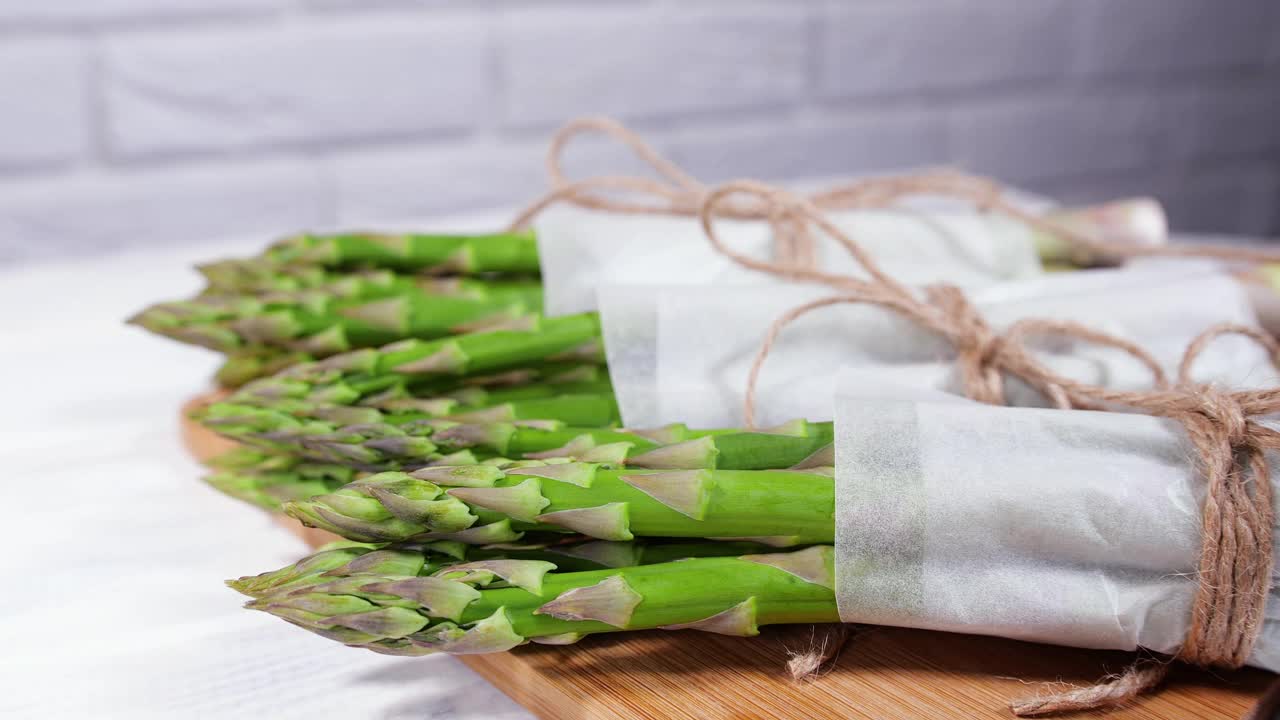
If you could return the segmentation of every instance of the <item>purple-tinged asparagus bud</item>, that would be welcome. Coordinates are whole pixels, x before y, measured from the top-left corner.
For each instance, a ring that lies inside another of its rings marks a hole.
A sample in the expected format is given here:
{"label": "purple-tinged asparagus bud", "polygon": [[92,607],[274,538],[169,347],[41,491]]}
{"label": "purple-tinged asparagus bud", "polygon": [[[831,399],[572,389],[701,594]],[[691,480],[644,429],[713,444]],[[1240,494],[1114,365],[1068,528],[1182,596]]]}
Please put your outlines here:
{"label": "purple-tinged asparagus bud", "polygon": [[627,627],[636,607],[644,599],[639,593],[635,592],[622,576],[614,575],[594,585],[567,590],[556,598],[534,610],[534,614],[548,615],[559,619],[576,621],[591,620],[601,622],[623,629]]}
{"label": "purple-tinged asparagus bud", "polygon": [[754,596],[726,610],[698,621],[661,626],[661,629],[671,630],[690,629],[725,635],[746,637],[758,635],[759,631],[756,620],[757,614],[756,598]]}
{"label": "purple-tinged asparagus bud", "polygon": [[835,463],[835,448],[834,443],[825,446],[819,449],[800,462],[788,469],[799,470],[805,470],[834,467]]}
{"label": "purple-tinged asparagus bud", "polygon": [[535,518],[539,522],[558,525],[578,533],[603,540],[626,541],[635,539],[629,528],[629,514],[627,502],[614,502],[595,507],[587,508],[569,509],[541,514]]}
{"label": "purple-tinged asparagus bud", "polygon": [[461,465],[457,466],[434,466],[419,469],[409,473],[412,477],[430,482],[437,485],[451,487],[469,487],[473,488],[492,487],[500,479],[504,477],[504,473],[498,468],[488,465]]}
{"label": "purple-tinged asparagus bud", "polygon": [[436,352],[423,358],[403,363],[395,367],[394,371],[398,373],[421,375],[460,374],[465,368],[470,358],[455,342],[447,342]]}
{"label": "purple-tinged asparagus bud", "polygon": [[741,556],[741,560],[772,566],[791,574],[801,579],[834,590],[834,552],[832,546],[822,545],[795,552],[752,555]]}
{"label": "purple-tinged asparagus bud", "polygon": [[625,475],[620,476],[621,480],[670,508],[695,520],[702,520],[705,516],[711,486],[709,473],[704,470],[682,470],[656,473]]}
{"label": "purple-tinged asparagus bud", "polygon": [[403,335],[410,331],[410,302],[408,298],[401,296],[343,308],[338,312],[341,316],[359,321],[376,328]]}
{"label": "purple-tinged asparagus bud", "polygon": [[518,587],[536,595],[541,595],[544,576],[557,567],[552,563],[538,560],[492,559],[451,565],[436,572],[434,576],[466,583],[474,583],[483,586],[490,584],[496,576],[514,587]]}
{"label": "purple-tinged asparagus bud", "polygon": [[715,462],[719,452],[712,437],[710,436],[660,447],[627,459],[627,464],[636,467],[658,469],[706,468],[715,467]]}
{"label": "purple-tinged asparagus bud", "polygon": [[468,605],[481,596],[480,592],[466,583],[438,577],[408,577],[400,579],[371,583],[361,586],[362,591],[381,593],[411,600],[426,608],[431,615],[448,619],[458,622]]}
{"label": "purple-tinged asparagus bud", "polygon": [[519,521],[532,522],[550,502],[542,495],[540,478],[531,478],[515,486],[480,488],[455,488],[446,493],[469,504],[497,512]]}
{"label": "purple-tinged asparagus bud", "polygon": [[587,488],[591,487],[598,466],[592,463],[582,462],[568,462],[534,466],[520,467],[507,471],[511,474],[526,475],[568,483],[580,487]]}

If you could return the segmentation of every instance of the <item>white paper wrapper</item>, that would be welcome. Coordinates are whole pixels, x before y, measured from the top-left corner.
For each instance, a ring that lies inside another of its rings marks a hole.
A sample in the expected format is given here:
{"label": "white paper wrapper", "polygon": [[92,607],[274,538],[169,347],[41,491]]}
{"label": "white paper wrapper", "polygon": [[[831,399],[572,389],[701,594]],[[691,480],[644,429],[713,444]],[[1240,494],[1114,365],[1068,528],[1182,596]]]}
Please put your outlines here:
{"label": "white paper wrapper", "polygon": [[[555,316],[596,309],[596,288],[607,285],[630,284],[779,284],[779,279],[740,267],[713,249],[696,219],[623,215],[570,208],[558,208],[543,215],[535,224],[545,289],[544,311]],[[1024,225],[1002,217],[962,211],[885,210],[829,213],[829,219],[861,244],[891,276],[912,285],[944,281],[966,288],[1039,275],[1041,269],[1030,232]],[[727,246],[754,257],[769,259],[772,235],[767,223],[720,221],[716,227]],[[852,259],[829,239],[818,241],[818,265],[832,273],[861,274]]]}
{"label": "white paper wrapper", "polygon": [[[1200,543],[1200,512],[1205,483],[1195,470],[1194,452],[1178,424],[1146,415],[988,406],[946,394],[901,387],[873,371],[851,370],[842,375],[836,405],[836,591],[842,620],[990,635],[1083,647],[1176,652],[1188,628]],[[1273,590],[1250,664],[1280,671],[1280,617]]]}
{"label": "white paper wrapper", "polygon": [[[680,421],[703,427],[741,425],[742,400],[749,367],[767,331],[778,316],[808,300],[833,294],[829,289],[781,284],[764,289],[748,286],[602,286],[599,295],[609,366],[625,424],[636,428]],[[970,290],[969,296],[997,331],[1027,317],[1073,320],[1133,340],[1153,354],[1172,373],[1191,338],[1218,321],[1257,324],[1246,293],[1237,281],[1206,262],[1152,261],[1119,269],[1045,275],[1031,280]],[[922,387],[954,388],[953,350],[946,341],[889,311],[867,306],[846,305],[824,308],[802,317],[784,330],[765,365],[757,389],[758,423],[773,424],[794,418],[829,419],[835,370],[843,366],[894,366],[900,381]],[[1122,388],[1149,388],[1152,379],[1147,369],[1122,351],[1055,339],[1039,341],[1047,365],[1075,379]],[[1276,379],[1264,351],[1243,338],[1227,338],[1211,346],[1195,366],[1197,378],[1256,386]],[[1021,405],[1043,404],[1038,395],[1011,382],[1010,401]]]}

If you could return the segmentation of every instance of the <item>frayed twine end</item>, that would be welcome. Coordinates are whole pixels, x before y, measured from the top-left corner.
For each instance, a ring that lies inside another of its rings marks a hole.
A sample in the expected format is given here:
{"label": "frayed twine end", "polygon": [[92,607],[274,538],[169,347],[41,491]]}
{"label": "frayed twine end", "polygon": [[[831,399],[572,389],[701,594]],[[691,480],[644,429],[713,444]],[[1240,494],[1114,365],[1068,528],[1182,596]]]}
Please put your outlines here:
{"label": "frayed twine end", "polygon": [[1018,717],[1031,717],[1062,713],[1111,708],[1129,702],[1160,684],[1168,672],[1169,664],[1168,660],[1140,660],[1127,668],[1123,673],[1106,677],[1095,685],[1061,690],[1055,689],[1061,684],[1053,683],[1046,684],[1045,688],[1053,690],[1033,697],[1015,700],[1010,703],[1010,710]]}
{"label": "frayed twine end", "polygon": [[800,651],[788,650],[787,670],[794,681],[801,682],[815,679],[821,674],[823,669],[835,660],[849,639],[850,635],[849,625],[837,624],[829,627],[820,640],[817,637],[817,626],[811,627],[811,636],[808,649]]}

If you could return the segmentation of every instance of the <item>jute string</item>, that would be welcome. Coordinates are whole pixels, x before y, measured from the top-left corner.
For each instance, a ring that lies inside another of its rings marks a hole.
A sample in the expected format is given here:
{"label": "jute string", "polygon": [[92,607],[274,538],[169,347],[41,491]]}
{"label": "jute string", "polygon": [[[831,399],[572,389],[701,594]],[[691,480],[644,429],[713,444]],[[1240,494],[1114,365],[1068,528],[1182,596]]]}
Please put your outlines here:
{"label": "jute string", "polygon": [[[510,228],[523,229],[545,210],[562,202],[586,209],[633,215],[697,216],[709,193],[708,187],[678,167],[626,126],[607,117],[584,117],[570,121],[552,136],[546,161],[551,190],[517,214]],[[1079,259],[1098,257],[1121,259],[1145,256],[1210,258],[1234,262],[1280,262],[1280,250],[1205,244],[1138,245],[1097,238],[1065,224],[1028,211],[1005,198],[1003,186],[991,179],[946,168],[898,175],[879,176],[840,183],[804,196],[811,206],[823,210],[883,209],[908,196],[945,196],[967,201],[983,210],[999,213],[1053,235],[1068,244]],[[770,264],[812,268],[817,261],[816,243],[807,226],[785,205],[750,200],[746,202],[717,202],[714,207],[717,217],[767,221],[775,228],[775,257]],[[594,132],[624,145],[655,173],[656,177],[609,175],[570,180],[563,169],[563,157],[572,140]]]}
{"label": "jute string", "polygon": [[[917,294],[882,271],[863,248],[826,218],[825,210],[886,207],[911,195],[944,195],[968,200],[980,209],[999,212],[1060,237],[1078,251],[1114,257],[1191,256],[1250,262],[1280,261],[1280,252],[1224,246],[1124,246],[1094,238],[1027,212],[1003,199],[999,184],[984,178],[943,171],[861,180],[804,196],[752,181],[738,181],[710,190],[674,165],[624,126],[603,117],[570,122],[554,136],[547,161],[553,190],[518,216],[512,227],[524,227],[539,213],[558,202],[624,214],[697,216],[713,248],[745,267],[789,280],[830,286],[838,294],[793,308],[774,322],[756,356],[749,375],[744,410],[748,425],[754,424],[756,387],[762,366],[784,327],[808,312],[839,304],[872,304],[892,310],[947,339],[955,348],[962,382],[969,397],[988,403],[1003,403],[1003,377],[1014,376],[1042,392],[1059,408],[1129,409],[1179,421],[1198,455],[1208,485],[1202,516],[1202,546],[1189,632],[1176,657],[1196,665],[1234,668],[1246,663],[1260,629],[1271,577],[1274,508],[1265,450],[1280,449],[1280,434],[1254,419],[1280,410],[1280,389],[1228,391],[1192,382],[1190,372],[1197,357],[1218,337],[1237,333],[1265,346],[1275,361],[1280,351],[1275,339],[1254,328],[1225,324],[1208,329],[1190,344],[1181,362],[1176,383],[1171,386],[1151,354],[1124,339],[1071,322],[1036,319],[1021,320],[1002,333],[995,333],[958,288],[937,284]],[[1153,390],[1122,391],[1077,381],[1052,372],[1031,355],[1025,340],[1036,335],[1051,335],[1118,348],[1141,361],[1153,373]],[[1161,683],[1168,669],[1166,662],[1145,662],[1099,684],[1012,703],[1014,714],[1029,716],[1118,705]],[[629,146],[661,179],[617,175],[567,181],[560,162],[565,147],[573,137],[588,131],[601,132]],[[724,244],[715,231],[715,218],[760,219],[772,224],[776,238],[775,258],[766,261],[741,254]],[[816,266],[816,239],[811,226],[837,242],[865,272],[866,278],[826,273]],[[613,195],[616,191],[652,199],[652,203]]]}
{"label": "jute string", "polygon": [[[1060,408],[1102,407],[1140,411],[1180,422],[1196,451],[1208,485],[1202,516],[1202,545],[1190,627],[1176,658],[1199,665],[1238,668],[1247,661],[1261,626],[1272,570],[1272,535],[1275,519],[1266,449],[1280,449],[1280,433],[1258,423],[1254,418],[1280,411],[1280,388],[1230,392],[1192,381],[1193,363],[1215,338],[1239,333],[1265,347],[1274,361],[1280,356],[1280,344],[1264,332],[1247,326],[1223,324],[1209,328],[1191,342],[1181,360],[1176,385],[1170,386],[1154,358],[1145,350],[1123,339],[1071,322],[1026,318],[997,335],[957,287],[932,285],[920,296],[885,276],[860,247],[807,200],[750,180],[727,184],[709,193],[699,216],[710,243],[735,261],[742,257],[724,245],[714,229],[715,204],[738,193],[787,206],[789,216],[805,218],[846,248],[872,279],[821,278],[840,294],[805,303],[783,314],[771,326],[749,372],[744,411],[748,424],[754,422],[756,385],[762,367],[783,328],[806,313],[839,304],[869,304],[889,309],[939,334],[954,345],[964,391],[975,400],[1003,405],[1002,376],[1014,376],[1045,393]],[[1152,370],[1154,389],[1140,391],[1115,390],[1055,374],[1031,355],[1025,338],[1035,335],[1051,335],[1120,348]],[[1126,702],[1163,681],[1167,663],[1138,663],[1119,676],[1096,685],[1013,702],[1014,714],[1025,716],[1107,707]],[[782,277],[798,279],[795,268],[751,260],[746,266]]]}

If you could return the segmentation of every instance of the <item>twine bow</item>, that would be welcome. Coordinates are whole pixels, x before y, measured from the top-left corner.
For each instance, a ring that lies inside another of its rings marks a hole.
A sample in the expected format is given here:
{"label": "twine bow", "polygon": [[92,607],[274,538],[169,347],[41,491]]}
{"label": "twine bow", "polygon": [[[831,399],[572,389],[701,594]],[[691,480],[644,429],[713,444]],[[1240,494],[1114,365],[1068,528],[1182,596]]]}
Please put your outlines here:
{"label": "twine bow", "polygon": [[[838,304],[874,304],[891,310],[943,336],[955,347],[962,384],[971,398],[990,403],[1003,403],[1003,376],[1015,376],[1044,393],[1058,408],[1125,408],[1174,420],[1183,426],[1202,463],[1207,489],[1202,516],[1203,539],[1190,630],[1176,657],[1201,666],[1238,667],[1247,661],[1260,628],[1270,583],[1275,512],[1265,451],[1280,449],[1280,434],[1255,419],[1280,411],[1280,388],[1233,392],[1193,383],[1189,371],[1206,346],[1225,334],[1242,334],[1269,349],[1274,363],[1280,352],[1276,340],[1254,328],[1231,325],[1210,327],[1190,344],[1180,366],[1177,384],[1171,387],[1153,356],[1129,341],[1070,321],[1023,319],[998,335],[958,288],[946,285],[931,286],[920,296],[883,272],[862,248],[825,218],[825,210],[885,207],[911,195],[941,195],[967,200],[981,210],[998,212],[1059,237],[1081,255],[1201,257],[1244,262],[1280,262],[1280,252],[1253,248],[1197,245],[1137,246],[1104,241],[1029,212],[1004,199],[998,182],[949,170],[855,180],[804,197],[754,181],[737,181],[710,191],[618,122],[605,118],[584,118],[570,122],[554,135],[547,160],[553,190],[518,215],[512,228],[526,227],[540,212],[559,202],[616,213],[699,217],[711,246],[744,267],[790,280],[826,285],[839,293],[794,308],[775,320],[758,352],[749,375],[744,407],[748,426],[754,423],[756,386],[761,368],[782,328],[808,312]],[[1030,354],[1025,339],[1033,335],[1052,335],[1117,348],[1136,358],[1153,373],[1153,390],[1122,392],[1055,374]],[[1114,706],[1158,685],[1167,673],[1167,662],[1133,664],[1122,676],[1093,686],[1012,703],[1017,715],[1033,715]],[[571,138],[587,132],[599,132],[626,145],[660,177],[604,176],[568,181],[560,159]],[[738,253],[720,240],[713,227],[715,218],[756,219],[769,222],[775,231],[775,258],[765,261]],[[867,278],[826,273],[817,266],[816,241],[811,225],[837,242],[861,267]]]}
{"label": "twine bow", "polygon": [[[520,211],[510,225],[512,230],[527,227],[541,212],[558,203],[621,214],[696,217],[704,205],[710,189],[676,165],[626,126],[608,117],[582,117],[566,123],[552,137],[545,162],[552,190]],[[1055,236],[1069,245],[1078,259],[1101,257],[1123,259],[1141,256],[1198,257],[1249,263],[1280,262],[1280,251],[1246,247],[1196,244],[1154,245],[1127,244],[1093,237],[1072,227],[1028,211],[1004,198],[1004,187],[994,179],[943,169],[846,181],[802,197],[811,207],[826,211],[887,208],[907,196],[945,196],[969,202],[981,210],[999,213]],[[725,218],[768,221],[774,229],[775,264],[812,268],[817,262],[816,241],[793,207],[757,200],[748,202],[716,202],[715,215]],[[657,177],[606,175],[570,180],[563,169],[563,156],[573,139],[594,132],[628,147],[637,158],[653,170]]]}

